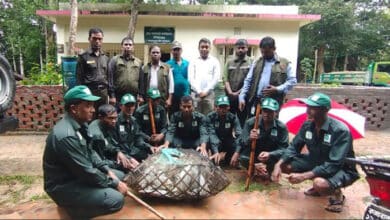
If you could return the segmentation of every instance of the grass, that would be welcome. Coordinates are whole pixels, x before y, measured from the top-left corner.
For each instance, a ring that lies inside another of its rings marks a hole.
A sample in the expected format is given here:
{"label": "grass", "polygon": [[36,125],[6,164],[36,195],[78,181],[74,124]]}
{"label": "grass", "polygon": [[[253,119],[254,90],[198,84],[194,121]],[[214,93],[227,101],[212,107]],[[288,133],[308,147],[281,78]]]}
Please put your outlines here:
{"label": "grass", "polygon": [[51,199],[50,198],[46,193],[42,193],[42,194],[35,195],[30,198],[30,201],[47,200]]}
{"label": "grass", "polygon": [[[251,181],[248,191],[250,192],[257,191],[271,191],[277,189],[279,186],[279,184],[271,183],[261,183],[253,181]],[[232,182],[225,190],[225,191],[230,192],[245,192],[245,180],[241,180],[237,182]]]}
{"label": "grass", "polygon": [[0,176],[0,184],[3,185],[13,185],[17,183],[19,183],[25,185],[31,185],[39,178],[43,178],[40,176],[20,175],[6,175],[4,176]]}
{"label": "grass", "polygon": [[[2,175],[4,176],[0,176],[0,185],[5,185],[9,187],[6,190],[3,194],[3,198],[0,203],[11,203],[15,204],[21,201],[26,199],[26,194],[25,196],[26,191],[30,189],[33,185],[36,182],[41,179],[42,179],[42,176],[24,175]],[[46,195],[36,195],[31,198],[31,200],[36,199],[34,200],[48,198],[48,196]]]}

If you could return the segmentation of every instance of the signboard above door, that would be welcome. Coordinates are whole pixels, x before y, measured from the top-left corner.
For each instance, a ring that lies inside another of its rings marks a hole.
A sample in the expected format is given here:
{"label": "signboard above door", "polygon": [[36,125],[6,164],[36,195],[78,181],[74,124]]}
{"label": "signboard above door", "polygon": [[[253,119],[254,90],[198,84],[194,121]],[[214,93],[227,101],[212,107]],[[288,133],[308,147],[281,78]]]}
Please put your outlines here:
{"label": "signboard above door", "polygon": [[145,43],[162,44],[168,44],[173,42],[174,40],[174,35],[175,29],[172,27],[154,27],[146,26],[148,27],[144,27],[144,41]]}

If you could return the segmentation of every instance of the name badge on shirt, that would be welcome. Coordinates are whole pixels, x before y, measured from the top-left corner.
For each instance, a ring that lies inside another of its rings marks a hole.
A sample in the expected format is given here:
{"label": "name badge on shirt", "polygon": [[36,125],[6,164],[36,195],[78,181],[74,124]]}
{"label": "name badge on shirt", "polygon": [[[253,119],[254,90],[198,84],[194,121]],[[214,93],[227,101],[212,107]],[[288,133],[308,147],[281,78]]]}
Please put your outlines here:
{"label": "name badge on shirt", "polygon": [[89,60],[88,59],[87,64],[95,64],[95,60]]}
{"label": "name badge on shirt", "polygon": [[121,132],[125,132],[125,128],[124,125],[120,125],[119,128],[120,133]]}
{"label": "name badge on shirt", "polygon": [[271,132],[271,136],[277,136],[277,130],[276,129],[272,129]]}
{"label": "name badge on shirt", "polygon": [[155,119],[160,119],[160,114],[156,114],[158,115],[155,115]]}
{"label": "name badge on shirt", "polygon": [[218,126],[219,128],[219,122],[215,122],[214,126],[217,128]]}
{"label": "name badge on shirt", "polygon": [[149,120],[149,116],[145,114],[143,116],[143,120]]}
{"label": "name badge on shirt", "polygon": [[179,122],[178,125],[179,128],[183,128],[184,127],[184,123],[183,122]]}
{"label": "name badge on shirt", "polygon": [[324,143],[330,144],[331,142],[331,135],[329,134],[325,134],[324,137],[324,141],[323,139]]}
{"label": "name badge on shirt", "polygon": [[312,132],[310,131],[306,131],[305,138],[309,140],[313,139],[312,138]]}
{"label": "name badge on shirt", "polygon": [[230,123],[226,123],[225,126],[225,128],[230,128],[231,126],[231,124]]}
{"label": "name badge on shirt", "polygon": [[198,125],[197,121],[193,121],[192,124],[192,126],[198,126]]}
{"label": "name badge on shirt", "polygon": [[108,143],[107,139],[104,139],[105,143],[105,147],[106,145],[107,147]]}
{"label": "name badge on shirt", "polygon": [[250,112],[253,116],[255,113],[255,106],[252,106]]}
{"label": "name badge on shirt", "polygon": [[80,140],[80,142],[83,138],[80,132],[78,130],[76,133],[77,135]]}

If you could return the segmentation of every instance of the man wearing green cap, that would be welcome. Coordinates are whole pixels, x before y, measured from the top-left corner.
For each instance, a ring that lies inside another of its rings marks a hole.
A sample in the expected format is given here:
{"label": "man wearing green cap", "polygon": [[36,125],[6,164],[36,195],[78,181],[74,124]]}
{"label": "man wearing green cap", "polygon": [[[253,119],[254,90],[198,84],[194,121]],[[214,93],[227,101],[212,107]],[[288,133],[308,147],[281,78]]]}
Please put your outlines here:
{"label": "man wearing green cap", "polygon": [[122,170],[126,172],[136,167],[138,163],[135,159],[122,153],[121,148],[119,142],[119,137],[115,126],[117,121],[118,115],[115,107],[109,104],[105,104],[100,106],[98,110],[98,118],[89,124],[88,130],[92,136],[92,140],[91,143],[92,147],[99,155],[109,166],[113,168]]}
{"label": "man wearing green cap", "polygon": [[204,115],[198,112],[194,111],[193,100],[191,96],[182,96],[180,107],[181,111],[174,113],[171,117],[169,126],[166,134],[165,143],[160,146],[158,150],[165,148],[171,147],[178,148],[187,148],[194,149],[200,152],[203,156],[208,156],[206,148],[209,137],[207,133],[206,119]]}
{"label": "man wearing green cap", "polygon": [[134,96],[130,94],[126,94],[122,96],[120,108],[121,108],[121,112],[119,113],[118,120],[116,124],[116,128],[118,132],[119,136],[119,142],[123,152],[128,155],[135,158],[137,161],[141,161],[147,158],[148,154],[154,152],[154,148],[149,143],[145,143],[140,133],[140,129],[138,124],[137,124],[136,120],[132,115],[135,108],[136,100]]}
{"label": "man wearing green cap", "polygon": [[211,112],[207,116],[207,123],[209,128],[210,142],[210,146],[213,153],[211,157],[217,165],[221,161],[222,161],[233,166],[237,166],[237,160],[235,161],[231,160],[232,156],[235,152],[239,152],[240,148],[238,145],[236,137],[239,137],[241,134],[241,128],[240,123],[236,115],[230,112],[229,113],[230,105],[229,98],[226,96],[219,96],[216,100],[216,111]]}
{"label": "man wearing green cap", "polygon": [[254,129],[255,117],[253,117],[247,120],[244,126],[242,134],[239,140],[240,145],[245,147],[240,158],[240,162],[244,167],[248,168],[249,164],[249,159],[251,148],[251,142],[256,139],[255,158],[255,174],[268,180],[275,164],[288,146],[289,137],[286,125],[277,119],[276,120],[276,115],[279,109],[279,104],[275,99],[269,98],[264,98],[261,103],[262,112],[259,124],[258,129]]}
{"label": "man wearing green cap", "polygon": [[94,150],[90,147],[91,137],[88,131],[88,127],[87,123],[91,120],[95,112],[94,106],[94,102],[100,99],[92,94],[88,87],[84,86],[75,86],[66,93],[64,97],[66,115],[54,127],[47,138],[43,158],[44,189],[51,198],[60,206],[64,207],[72,218],[91,218],[100,215],[111,213],[120,210],[124,203],[124,195],[128,189],[126,184],[120,180],[125,176],[122,172],[109,168],[107,164],[103,162]]}
{"label": "man wearing green cap", "polygon": [[[150,88],[147,93],[148,98],[149,98],[148,102],[151,102],[152,106],[153,116],[153,122],[152,121],[152,117],[149,110],[149,103],[147,103],[138,108],[134,114],[137,122],[140,127],[140,133],[146,142],[154,146],[158,146],[164,143],[164,139],[167,128],[167,117],[165,109],[160,105],[161,101],[160,100],[161,96],[159,90],[155,88]],[[155,123],[152,127],[151,123]],[[151,128],[154,127],[155,131]]]}
{"label": "man wearing green cap", "polygon": [[[308,119],[301,127],[298,133],[275,166],[272,176],[273,181],[279,181],[282,172],[290,174],[287,177],[290,183],[295,184],[302,182],[309,179],[313,181],[313,186],[304,192],[307,196],[313,196],[330,195],[328,204],[325,208],[327,211],[338,212],[342,211],[345,198],[341,191],[341,187],[345,187],[353,183],[359,176],[355,166],[345,163],[345,157],[353,158],[354,154],[351,134],[347,126],[341,122],[328,116],[328,112],[331,107],[331,101],[329,97],[322,93],[316,93],[302,101],[307,104],[307,113]],[[301,150],[306,144],[309,154],[301,154]]]}

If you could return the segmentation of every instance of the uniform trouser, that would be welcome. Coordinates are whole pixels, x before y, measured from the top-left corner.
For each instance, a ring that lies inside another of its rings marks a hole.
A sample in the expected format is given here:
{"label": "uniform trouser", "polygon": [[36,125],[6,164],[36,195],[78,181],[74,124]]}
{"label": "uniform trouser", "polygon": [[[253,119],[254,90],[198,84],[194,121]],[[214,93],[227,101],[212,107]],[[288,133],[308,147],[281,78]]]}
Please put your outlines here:
{"label": "uniform trouser", "polygon": [[243,127],[244,124],[247,117],[247,110],[245,109],[242,111],[240,111],[238,107],[239,107],[239,102],[238,97],[227,96],[229,97],[230,107],[230,112],[233,112],[231,113],[236,114],[240,122],[241,127]]}
{"label": "uniform trouser", "polygon": [[201,144],[200,142],[200,138],[192,140],[190,139],[183,139],[178,137],[174,137],[172,141],[172,142],[169,147],[176,148],[192,149],[196,150],[197,147]]}
{"label": "uniform trouser", "polygon": [[222,160],[222,165],[226,164],[230,164],[230,161],[234,153],[235,153],[236,146],[235,142],[236,143],[234,139],[225,139],[227,140],[222,140],[218,145],[218,150],[221,154],[221,152],[226,152],[225,158],[223,162]]}
{"label": "uniform trouser", "polygon": [[169,120],[171,116],[171,115],[176,112],[179,111],[180,111],[180,101],[181,97],[179,97],[173,96],[172,99],[172,104],[168,112],[169,116]]}
{"label": "uniform trouser", "polygon": [[196,111],[197,111],[205,115],[206,115],[212,111],[213,111],[214,105],[215,95],[213,91],[211,91],[207,96],[202,98],[193,96],[194,100],[195,107]]}
{"label": "uniform trouser", "polygon": [[[333,175],[331,176],[324,176],[323,178],[327,180],[332,188],[332,189],[336,189],[341,187],[345,187],[352,184],[355,181],[359,178],[359,174],[352,169],[341,169]],[[312,170],[315,167],[319,165],[308,155],[306,154],[300,154],[298,155],[293,157],[285,162],[291,165],[293,172],[301,173],[304,172]]]}
{"label": "uniform trouser", "polygon": [[[48,193],[53,200],[60,206],[64,208],[70,216],[72,218],[78,219],[83,218],[90,218],[101,215],[108,214],[115,212],[119,210],[123,207],[124,203],[124,196],[120,192],[115,189],[111,188],[100,188],[93,186],[88,186],[87,184],[78,182],[72,182],[72,183],[65,185],[58,186],[56,192]],[[124,175],[123,172],[116,170],[111,169],[119,179],[123,179]]]}
{"label": "uniform trouser", "polygon": [[91,89],[92,94],[96,96],[99,96],[100,98],[99,100],[95,102],[95,118],[97,118],[98,109],[101,105],[106,104],[108,104],[108,98],[109,100],[107,89],[98,90],[96,89]]}

